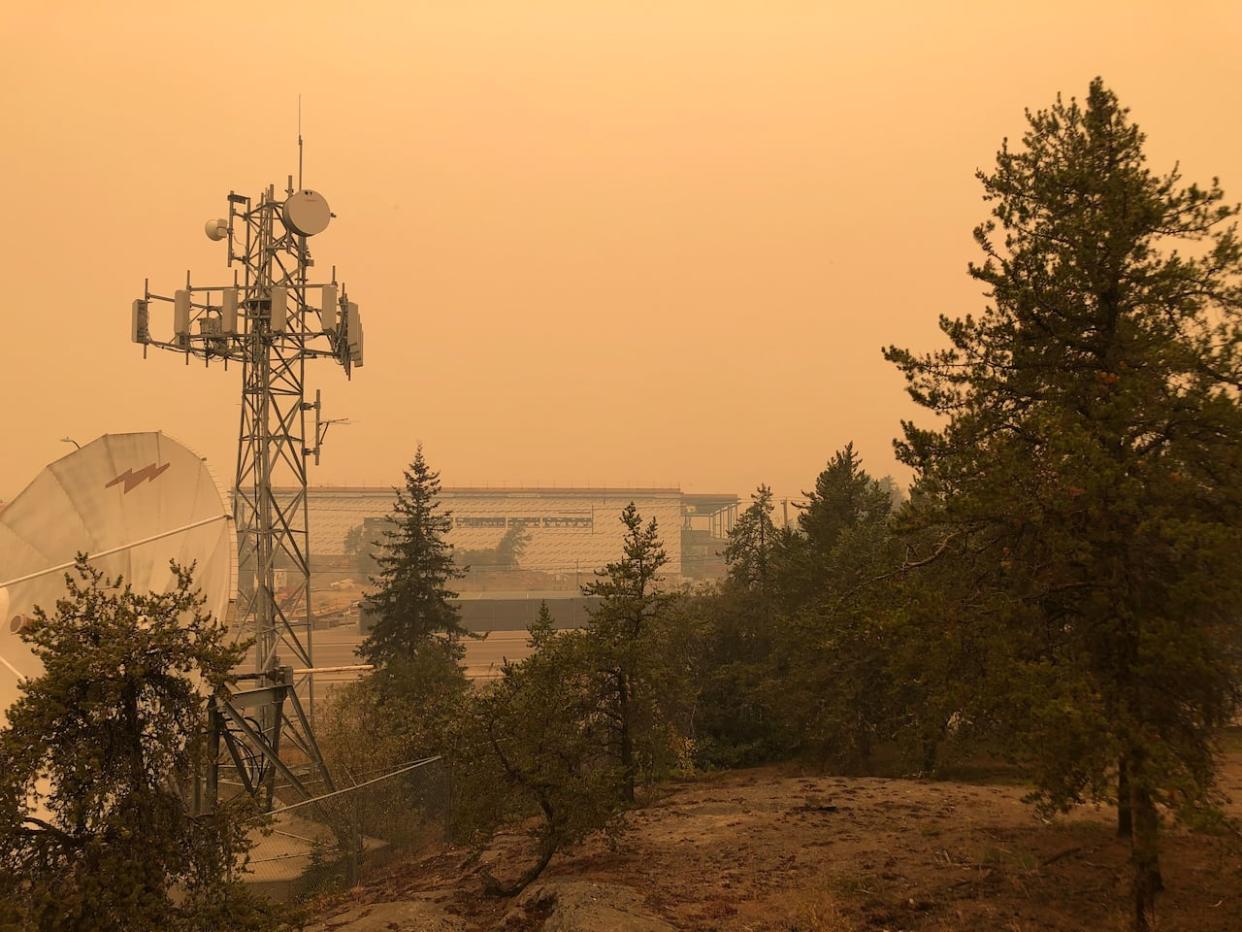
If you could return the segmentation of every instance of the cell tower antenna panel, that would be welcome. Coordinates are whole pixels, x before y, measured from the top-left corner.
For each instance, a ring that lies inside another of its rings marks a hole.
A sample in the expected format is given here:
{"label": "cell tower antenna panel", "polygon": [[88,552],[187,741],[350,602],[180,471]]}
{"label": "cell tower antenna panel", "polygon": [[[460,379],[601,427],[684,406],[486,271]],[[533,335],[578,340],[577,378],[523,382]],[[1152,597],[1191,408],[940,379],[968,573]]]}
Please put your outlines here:
{"label": "cell tower antenna panel", "polygon": [[[197,286],[189,279],[172,294],[154,294],[148,286],[132,308],[133,342],[203,359],[241,365],[241,409],[232,507],[238,539],[238,593],[233,622],[242,635],[255,637],[254,676],[262,687],[290,682],[284,661],[303,669],[313,669],[307,478],[308,459],[318,460],[320,438],[308,435],[308,411],[319,421],[320,404],[306,402],[305,371],[307,361],[320,358],[336,362],[349,377],[361,363],[361,321],[343,283],[309,281],[312,260],[308,240],[326,230],[333,215],[321,193],[290,186],[282,199],[271,185],[256,198],[229,192],[227,217],[207,221],[205,232],[211,240],[225,242],[233,282]],[[154,308],[171,303],[171,339],[157,339]],[[313,723],[314,674],[290,685],[307,693]]]}

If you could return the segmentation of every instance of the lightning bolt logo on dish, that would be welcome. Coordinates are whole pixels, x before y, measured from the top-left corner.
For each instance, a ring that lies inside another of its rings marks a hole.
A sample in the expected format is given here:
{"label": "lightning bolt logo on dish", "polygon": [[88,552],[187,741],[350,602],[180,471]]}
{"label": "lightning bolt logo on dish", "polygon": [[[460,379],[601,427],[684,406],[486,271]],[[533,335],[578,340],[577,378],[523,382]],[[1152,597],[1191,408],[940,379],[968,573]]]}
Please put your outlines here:
{"label": "lightning bolt logo on dish", "polygon": [[159,465],[153,463],[136,471],[131,468],[126,470],[105,485],[105,489],[123,483],[124,485],[124,493],[127,494],[144,481],[153,481],[166,470],[168,469],[170,464]]}

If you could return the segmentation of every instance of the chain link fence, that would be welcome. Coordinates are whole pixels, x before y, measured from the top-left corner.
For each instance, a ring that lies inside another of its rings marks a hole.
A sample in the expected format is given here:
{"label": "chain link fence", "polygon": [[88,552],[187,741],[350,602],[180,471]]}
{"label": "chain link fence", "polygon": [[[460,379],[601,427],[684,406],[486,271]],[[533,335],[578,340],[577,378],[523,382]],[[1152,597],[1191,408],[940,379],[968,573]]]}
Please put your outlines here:
{"label": "chain link fence", "polygon": [[452,819],[452,794],[448,768],[440,757],[432,757],[373,772],[334,773],[335,787],[310,779],[304,785],[316,795],[305,800],[287,784],[275,788],[269,830],[257,837],[247,868],[247,879],[258,891],[283,901],[358,883],[395,858],[425,849],[446,839]]}

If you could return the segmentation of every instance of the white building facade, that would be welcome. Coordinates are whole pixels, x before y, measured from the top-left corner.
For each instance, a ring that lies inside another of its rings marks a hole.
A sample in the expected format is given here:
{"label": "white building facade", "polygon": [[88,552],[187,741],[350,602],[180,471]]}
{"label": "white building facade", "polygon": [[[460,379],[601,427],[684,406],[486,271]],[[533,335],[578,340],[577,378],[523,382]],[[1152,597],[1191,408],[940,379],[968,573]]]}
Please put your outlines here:
{"label": "white building facade", "polygon": [[[568,589],[590,580],[594,570],[621,557],[624,527],[620,520],[621,511],[632,501],[645,522],[655,518],[669,560],[664,573],[667,582],[676,586],[682,579],[683,494],[679,488],[626,489],[622,488],[443,488],[441,495],[442,506],[451,514],[452,528],[447,538],[459,551],[494,549],[511,529],[522,527],[525,540],[519,562],[522,570],[557,578]],[[311,487],[308,494],[311,558],[344,556],[347,536],[369,519],[381,518],[391,512],[395,493],[389,488],[347,487]]]}

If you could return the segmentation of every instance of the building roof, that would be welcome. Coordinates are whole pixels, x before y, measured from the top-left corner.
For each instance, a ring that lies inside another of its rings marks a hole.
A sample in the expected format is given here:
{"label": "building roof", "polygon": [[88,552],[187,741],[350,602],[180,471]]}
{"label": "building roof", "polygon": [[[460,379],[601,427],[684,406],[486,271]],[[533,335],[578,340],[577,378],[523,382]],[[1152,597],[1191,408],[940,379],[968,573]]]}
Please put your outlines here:
{"label": "building roof", "polygon": [[[455,487],[447,486],[441,488],[441,494],[454,497],[528,497],[547,496],[570,497],[686,497],[681,489],[676,487],[606,487],[514,486],[471,486]],[[308,487],[308,493],[338,495],[344,497],[359,496],[390,495],[394,486],[344,486],[314,485]],[[293,488],[275,489],[278,492],[293,492]]]}

